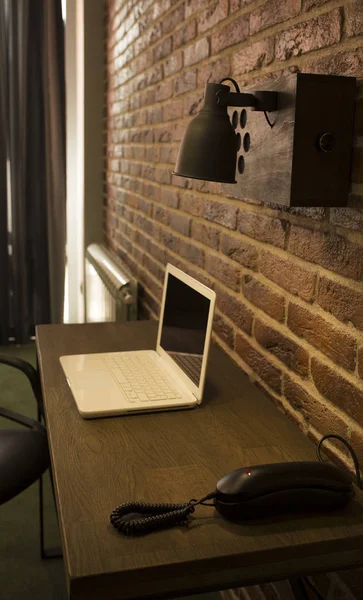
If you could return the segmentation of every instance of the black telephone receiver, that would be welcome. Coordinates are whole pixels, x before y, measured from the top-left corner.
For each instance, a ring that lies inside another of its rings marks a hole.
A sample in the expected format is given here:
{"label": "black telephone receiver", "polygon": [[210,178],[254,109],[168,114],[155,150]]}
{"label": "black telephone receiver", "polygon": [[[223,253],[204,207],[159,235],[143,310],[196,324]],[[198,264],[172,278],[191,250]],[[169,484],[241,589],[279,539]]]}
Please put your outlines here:
{"label": "black telephone receiver", "polygon": [[292,462],[290,463],[278,463],[245,467],[231,472],[218,481],[216,488],[215,505],[219,513],[229,519],[242,519],[280,513],[303,512],[327,510],[331,510],[342,507],[347,504],[354,494],[352,477],[346,472],[332,464],[323,462]]}
{"label": "black telephone receiver", "polygon": [[[360,469],[358,460],[354,451],[348,442],[340,436],[330,433],[322,438],[317,447],[318,462],[300,462],[278,463],[245,467],[233,471],[221,478],[216,485],[216,490],[200,499],[181,504],[150,504],[135,502],[120,505],[111,513],[110,521],[117,530],[126,535],[139,535],[160,529],[185,523],[198,504],[215,506],[216,510],[228,520],[241,520],[253,517],[259,517],[282,513],[306,513],[314,511],[329,511],[344,507],[354,496],[353,478],[347,472],[333,464],[323,461],[320,449],[323,442],[329,438],[334,438],[344,443],[350,452],[355,466],[357,487],[361,488]],[[145,515],[143,518],[133,519],[128,516],[134,514]],[[212,504],[206,501],[213,500]]]}

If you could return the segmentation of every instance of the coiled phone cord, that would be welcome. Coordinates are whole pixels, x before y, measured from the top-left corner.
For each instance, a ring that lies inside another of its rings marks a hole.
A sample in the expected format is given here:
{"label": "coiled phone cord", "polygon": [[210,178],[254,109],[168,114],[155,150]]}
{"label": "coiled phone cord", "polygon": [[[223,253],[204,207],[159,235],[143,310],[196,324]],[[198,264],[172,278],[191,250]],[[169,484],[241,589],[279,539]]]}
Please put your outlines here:
{"label": "coiled phone cord", "polygon": [[[132,536],[138,535],[168,527],[183,524],[194,511],[196,505],[200,504],[214,507],[214,503],[207,503],[206,501],[212,499],[216,496],[216,492],[212,492],[198,500],[192,499],[188,502],[183,504],[156,504],[133,502],[122,504],[113,510],[110,517],[110,521],[114,528],[125,535]],[[136,519],[125,518],[131,514],[148,515],[142,518]]]}
{"label": "coiled phone cord", "polygon": [[[199,504],[201,505],[214,506],[214,502],[210,503],[206,501],[216,498],[216,491],[208,494],[199,500],[191,499],[189,502],[181,504],[155,504],[135,502],[131,502],[120,505],[113,510],[110,516],[110,521],[114,528],[125,535],[130,536],[141,535],[153,531],[186,523],[187,519],[195,510],[195,506]],[[331,438],[335,438],[344,443],[350,452],[353,460],[356,472],[356,482],[358,487],[362,489],[359,463],[356,455],[353,449],[350,445],[343,437],[333,434],[329,434],[324,436],[319,442],[317,448],[317,455],[320,462],[324,462],[321,452],[324,441]],[[132,515],[146,515],[141,518],[132,518]]]}

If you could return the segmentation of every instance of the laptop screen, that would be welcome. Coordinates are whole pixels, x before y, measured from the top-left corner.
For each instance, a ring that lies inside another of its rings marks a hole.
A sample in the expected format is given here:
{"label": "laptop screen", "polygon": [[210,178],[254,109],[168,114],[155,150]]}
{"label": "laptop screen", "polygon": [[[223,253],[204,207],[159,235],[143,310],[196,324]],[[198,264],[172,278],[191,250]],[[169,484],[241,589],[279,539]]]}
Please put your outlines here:
{"label": "laptop screen", "polygon": [[160,341],[160,345],[164,350],[178,365],[192,381],[195,385],[199,386],[207,328],[210,305],[210,300],[170,273],[167,280],[164,313]]}

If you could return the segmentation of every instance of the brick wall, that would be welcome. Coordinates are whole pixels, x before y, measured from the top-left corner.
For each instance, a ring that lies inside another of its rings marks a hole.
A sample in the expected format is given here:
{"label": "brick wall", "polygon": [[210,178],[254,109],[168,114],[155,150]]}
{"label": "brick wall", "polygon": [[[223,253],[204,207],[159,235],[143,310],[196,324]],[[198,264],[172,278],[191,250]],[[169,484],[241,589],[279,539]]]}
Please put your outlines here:
{"label": "brick wall", "polygon": [[[184,179],[171,174],[185,127],[200,108],[205,84],[232,75],[243,88],[290,71],[363,76],[363,5],[362,1],[321,0],[106,0],[106,48],[107,56],[104,224],[106,241],[137,275],[142,287],[141,315],[153,318],[158,316],[165,263],[170,261],[216,290],[217,308],[214,326],[215,339],[265,392],[315,441],[324,433],[339,433],[352,443],[363,461],[363,95],[359,93],[351,196],[348,208],[288,209],[265,203],[239,201],[221,195],[220,184]],[[339,461],[346,463],[346,453],[339,443],[330,448]]]}

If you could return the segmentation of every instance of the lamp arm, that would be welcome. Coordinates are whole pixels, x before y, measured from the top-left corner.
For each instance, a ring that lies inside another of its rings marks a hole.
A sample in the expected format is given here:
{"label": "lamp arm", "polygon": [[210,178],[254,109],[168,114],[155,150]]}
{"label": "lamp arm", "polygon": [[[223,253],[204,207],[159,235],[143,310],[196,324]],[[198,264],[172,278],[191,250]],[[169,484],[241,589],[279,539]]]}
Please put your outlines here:
{"label": "lamp arm", "polygon": [[231,92],[225,87],[221,89],[216,93],[218,105],[222,106],[245,107],[254,107],[256,104],[256,99],[254,95],[249,93]]}
{"label": "lamp arm", "polygon": [[233,107],[253,107],[257,105],[257,101],[254,95],[249,93],[238,93],[228,92],[226,96],[222,101],[225,105]]}
{"label": "lamp arm", "polygon": [[278,92],[268,91],[257,91],[253,94],[249,93],[241,93],[238,87],[238,92],[230,92],[225,85],[221,89],[216,92],[217,104],[221,106],[244,107],[252,107],[253,110],[267,112],[272,112],[277,110],[278,96]]}

